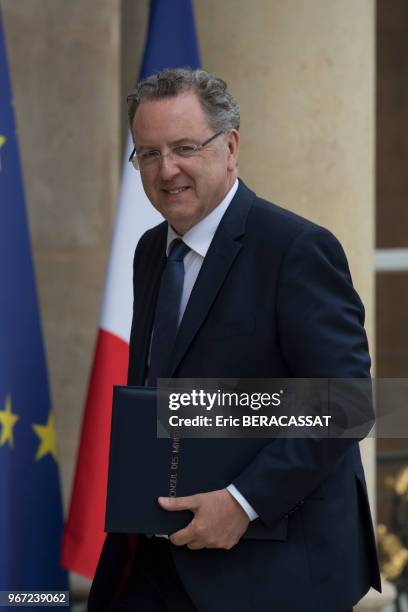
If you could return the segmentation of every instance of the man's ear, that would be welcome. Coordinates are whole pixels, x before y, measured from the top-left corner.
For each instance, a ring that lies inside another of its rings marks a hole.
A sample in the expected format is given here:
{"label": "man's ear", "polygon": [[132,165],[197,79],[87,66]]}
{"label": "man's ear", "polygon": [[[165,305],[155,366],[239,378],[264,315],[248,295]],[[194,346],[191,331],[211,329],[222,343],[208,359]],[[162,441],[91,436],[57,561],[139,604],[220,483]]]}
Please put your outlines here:
{"label": "man's ear", "polygon": [[238,131],[233,129],[228,133],[227,140],[227,144],[229,153],[228,158],[228,169],[232,170],[236,168],[237,164],[239,149],[240,139],[240,135]]}

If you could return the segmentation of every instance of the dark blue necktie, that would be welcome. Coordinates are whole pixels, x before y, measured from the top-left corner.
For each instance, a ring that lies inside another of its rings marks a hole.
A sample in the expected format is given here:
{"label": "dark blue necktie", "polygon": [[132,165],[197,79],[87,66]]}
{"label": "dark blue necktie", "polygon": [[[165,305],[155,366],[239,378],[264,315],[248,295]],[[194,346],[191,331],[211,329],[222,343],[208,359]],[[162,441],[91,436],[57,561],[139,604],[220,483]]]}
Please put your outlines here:
{"label": "dark blue necktie", "polygon": [[173,241],[162,276],[156,308],[154,323],[150,357],[150,364],[148,376],[148,386],[157,387],[157,378],[165,376],[169,361],[171,352],[173,348],[177,333],[179,313],[184,281],[184,265],[183,260],[190,248],[179,239]]}

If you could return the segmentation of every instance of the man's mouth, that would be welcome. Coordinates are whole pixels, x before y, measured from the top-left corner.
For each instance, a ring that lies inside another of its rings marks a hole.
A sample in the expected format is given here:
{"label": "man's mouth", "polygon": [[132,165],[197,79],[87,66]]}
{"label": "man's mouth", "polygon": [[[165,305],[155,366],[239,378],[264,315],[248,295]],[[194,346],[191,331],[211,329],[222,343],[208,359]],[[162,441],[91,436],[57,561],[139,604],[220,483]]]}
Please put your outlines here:
{"label": "man's mouth", "polygon": [[187,186],[183,186],[185,187],[181,187],[172,189],[164,189],[162,190],[171,195],[176,195],[181,193],[190,188]]}

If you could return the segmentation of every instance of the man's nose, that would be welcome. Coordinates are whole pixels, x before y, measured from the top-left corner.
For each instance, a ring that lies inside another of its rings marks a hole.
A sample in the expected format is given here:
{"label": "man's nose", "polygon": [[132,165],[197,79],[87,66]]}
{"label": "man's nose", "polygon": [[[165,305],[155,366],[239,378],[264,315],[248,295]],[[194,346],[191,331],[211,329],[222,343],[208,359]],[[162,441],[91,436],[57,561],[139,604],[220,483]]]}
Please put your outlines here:
{"label": "man's nose", "polygon": [[179,167],[177,162],[176,157],[172,152],[170,152],[161,156],[160,163],[160,174],[163,179],[167,180],[173,177],[180,172]]}

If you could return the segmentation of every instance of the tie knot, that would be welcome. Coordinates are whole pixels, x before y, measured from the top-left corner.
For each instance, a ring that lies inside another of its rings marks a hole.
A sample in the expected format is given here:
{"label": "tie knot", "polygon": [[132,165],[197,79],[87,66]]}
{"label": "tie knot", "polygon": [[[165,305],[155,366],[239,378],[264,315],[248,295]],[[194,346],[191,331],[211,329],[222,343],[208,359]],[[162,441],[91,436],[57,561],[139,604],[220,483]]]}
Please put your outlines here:
{"label": "tie knot", "polygon": [[190,249],[183,241],[177,239],[172,242],[169,252],[168,260],[173,261],[182,261]]}

